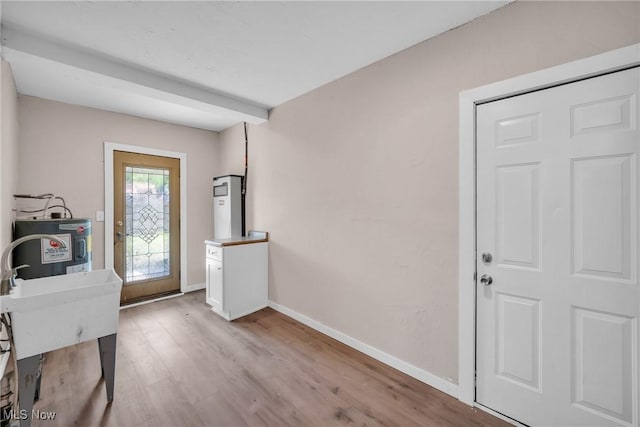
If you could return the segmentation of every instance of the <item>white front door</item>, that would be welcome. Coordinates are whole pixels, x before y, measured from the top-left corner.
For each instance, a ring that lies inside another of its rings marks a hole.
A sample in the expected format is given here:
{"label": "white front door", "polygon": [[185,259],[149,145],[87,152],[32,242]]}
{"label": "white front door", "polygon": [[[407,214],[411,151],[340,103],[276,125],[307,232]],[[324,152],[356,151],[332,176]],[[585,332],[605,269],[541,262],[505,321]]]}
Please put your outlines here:
{"label": "white front door", "polygon": [[640,291],[637,271],[640,255],[638,234],[640,187],[639,169],[640,71],[635,68],[477,106],[477,307],[476,402],[531,426],[638,426],[639,340]]}

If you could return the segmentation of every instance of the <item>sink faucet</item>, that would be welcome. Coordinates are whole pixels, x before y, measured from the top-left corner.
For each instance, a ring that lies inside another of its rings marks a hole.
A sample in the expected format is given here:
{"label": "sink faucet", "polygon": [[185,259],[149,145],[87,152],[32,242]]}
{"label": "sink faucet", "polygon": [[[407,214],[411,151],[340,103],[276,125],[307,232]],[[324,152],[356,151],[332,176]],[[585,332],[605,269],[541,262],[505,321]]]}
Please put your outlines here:
{"label": "sink faucet", "polygon": [[14,248],[22,243],[30,240],[45,239],[53,240],[60,244],[62,248],[66,248],[66,243],[54,235],[44,234],[32,234],[17,239],[4,249],[0,258],[1,277],[0,288],[0,295],[8,295],[13,287],[15,287],[16,270],[23,267],[28,267],[24,265],[12,268],[9,261],[9,257]]}

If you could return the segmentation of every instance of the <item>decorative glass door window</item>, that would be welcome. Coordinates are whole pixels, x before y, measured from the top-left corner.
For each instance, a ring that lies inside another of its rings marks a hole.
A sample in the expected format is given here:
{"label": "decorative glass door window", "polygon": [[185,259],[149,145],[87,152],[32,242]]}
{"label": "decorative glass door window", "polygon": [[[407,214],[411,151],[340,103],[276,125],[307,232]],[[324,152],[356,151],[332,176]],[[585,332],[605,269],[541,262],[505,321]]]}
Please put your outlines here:
{"label": "decorative glass door window", "polygon": [[170,224],[171,220],[170,211],[170,173],[169,169],[125,166],[125,233],[126,237],[125,254],[125,283],[134,282],[165,277],[171,275],[170,250]]}

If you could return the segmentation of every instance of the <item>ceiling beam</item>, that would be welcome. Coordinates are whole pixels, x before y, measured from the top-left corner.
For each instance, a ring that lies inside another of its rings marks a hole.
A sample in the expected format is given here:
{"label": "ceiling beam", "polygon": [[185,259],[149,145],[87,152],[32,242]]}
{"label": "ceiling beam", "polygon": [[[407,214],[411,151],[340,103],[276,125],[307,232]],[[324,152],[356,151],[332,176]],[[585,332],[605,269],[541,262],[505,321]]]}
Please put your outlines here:
{"label": "ceiling beam", "polygon": [[268,118],[268,108],[229,96],[195,84],[167,76],[87,50],[47,40],[20,29],[3,25],[1,31],[3,47],[80,69],[123,81],[135,85],[140,95],[149,97],[191,108],[213,113],[221,109],[241,115],[242,120],[257,124],[265,122]]}

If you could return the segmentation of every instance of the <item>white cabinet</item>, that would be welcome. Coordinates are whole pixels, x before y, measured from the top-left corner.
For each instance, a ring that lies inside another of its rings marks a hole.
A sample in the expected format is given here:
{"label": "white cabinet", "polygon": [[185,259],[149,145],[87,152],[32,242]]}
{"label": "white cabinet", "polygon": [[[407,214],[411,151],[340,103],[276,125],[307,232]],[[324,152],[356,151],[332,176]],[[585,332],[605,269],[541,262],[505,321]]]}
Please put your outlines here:
{"label": "white cabinet", "polygon": [[216,313],[228,320],[232,320],[254,312],[268,306],[268,245],[266,241],[237,244],[230,244],[222,245],[213,241],[206,241],[206,301]]}

